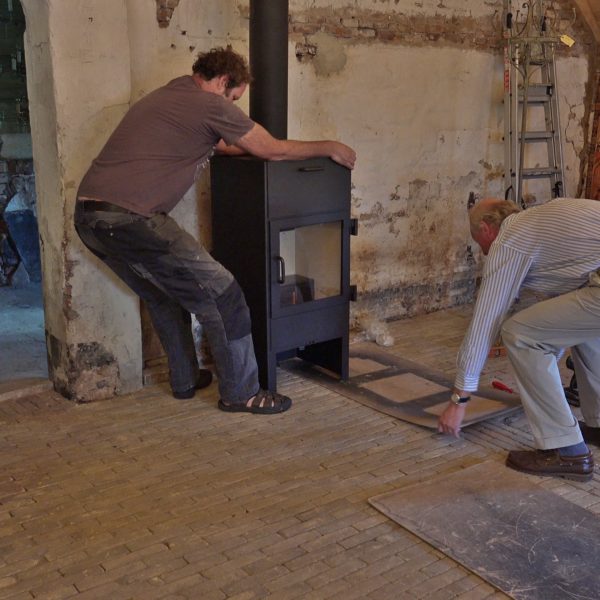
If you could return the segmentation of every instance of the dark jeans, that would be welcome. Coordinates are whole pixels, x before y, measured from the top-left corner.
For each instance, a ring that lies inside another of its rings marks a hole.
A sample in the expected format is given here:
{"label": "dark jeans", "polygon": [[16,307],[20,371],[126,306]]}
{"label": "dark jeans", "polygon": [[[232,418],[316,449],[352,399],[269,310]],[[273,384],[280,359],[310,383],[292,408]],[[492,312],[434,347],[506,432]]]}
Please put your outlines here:
{"label": "dark jeans", "polygon": [[14,242],[20,257],[31,281],[36,282],[41,282],[41,267],[38,226],[36,218],[32,210],[19,210],[17,211],[5,211],[3,217],[6,223],[11,237]]}
{"label": "dark jeans", "polygon": [[259,389],[257,365],[252,341],[250,315],[241,289],[231,274],[219,263],[190,235],[179,227],[173,219],[162,213],[149,218],[137,214],[97,211],[83,211],[78,202],[75,213],[75,227],[84,244],[116,273],[128,286],[146,302],[152,321],[166,353],[169,362],[171,386],[177,392],[194,386],[198,371],[198,366],[190,324],[190,313],[194,313],[205,330],[215,363],[221,398],[228,403],[243,403]]}

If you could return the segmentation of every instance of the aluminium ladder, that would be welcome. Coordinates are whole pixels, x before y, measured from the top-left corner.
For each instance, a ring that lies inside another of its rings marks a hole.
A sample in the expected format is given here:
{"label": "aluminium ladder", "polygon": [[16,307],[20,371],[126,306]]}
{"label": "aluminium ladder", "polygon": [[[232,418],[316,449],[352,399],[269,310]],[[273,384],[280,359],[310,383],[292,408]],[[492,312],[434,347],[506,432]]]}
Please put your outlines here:
{"label": "aluminium ladder", "polygon": [[[551,197],[566,196],[555,59],[555,49],[559,41],[571,46],[573,40],[567,36],[560,36],[553,33],[551,23],[552,11],[547,8],[545,0],[531,0],[527,2],[512,0],[505,0],[504,99],[505,185],[505,198],[512,200],[526,209],[527,203],[524,197],[524,182],[531,179],[548,180]],[[547,163],[546,154],[534,148],[545,144],[547,151]]]}

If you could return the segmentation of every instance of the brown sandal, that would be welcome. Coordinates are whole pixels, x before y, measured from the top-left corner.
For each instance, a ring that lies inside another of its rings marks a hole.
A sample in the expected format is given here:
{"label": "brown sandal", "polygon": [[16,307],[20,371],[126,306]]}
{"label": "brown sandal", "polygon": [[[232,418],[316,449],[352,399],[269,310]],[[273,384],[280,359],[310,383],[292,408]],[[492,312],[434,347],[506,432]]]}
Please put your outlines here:
{"label": "brown sandal", "polygon": [[291,406],[292,401],[289,397],[273,392],[266,390],[260,389],[251,401],[250,404],[246,403],[226,404],[220,399],[218,405],[219,409],[228,412],[246,412],[256,414],[275,414],[287,411]]}

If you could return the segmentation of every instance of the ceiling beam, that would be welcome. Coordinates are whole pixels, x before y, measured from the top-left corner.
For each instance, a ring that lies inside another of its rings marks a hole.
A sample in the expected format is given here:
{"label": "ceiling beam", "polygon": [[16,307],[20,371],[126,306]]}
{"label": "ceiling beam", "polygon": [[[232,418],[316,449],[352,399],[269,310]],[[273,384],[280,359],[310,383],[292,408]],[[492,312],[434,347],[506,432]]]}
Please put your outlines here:
{"label": "ceiling beam", "polygon": [[594,36],[597,43],[600,43],[600,10],[598,9],[594,12],[591,7],[590,1],[598,1],[596,0],[574,0],[574,2],[590,28]]}

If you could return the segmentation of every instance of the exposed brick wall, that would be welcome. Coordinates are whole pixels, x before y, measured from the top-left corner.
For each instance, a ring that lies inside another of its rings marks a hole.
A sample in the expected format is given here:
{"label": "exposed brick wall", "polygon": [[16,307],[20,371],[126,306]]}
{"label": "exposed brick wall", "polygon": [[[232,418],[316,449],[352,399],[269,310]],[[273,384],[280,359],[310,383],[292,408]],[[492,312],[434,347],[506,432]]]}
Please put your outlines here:
{"label": "exposed brick wall", "polygon": [[593,123],[589,155],[587,183],[586,188],[586,197],[600,200],[600,70],[598,70],[596,80],[595,102],[593,105]]}
{"label": "exposed brick wall", "polygon": [[[503,46],[501,9],[486,17],[476,18],[467,15],[460,17],[443,15],[405,14],[401,12],[387,12],[350,7],[334,11],[330,8],[316,8],[290,13],[290,34],[296,38],[298,58],[315,52],[309,43],[304,45],[297,40],[298,36],[309,36],[322,32],[356,43],[380,42],[394,44],[416,46],[429,46],[440,42],[449,47],[462,47],[500,52]],[[559,53],[564,53],[573,56],[583,53],[586,46],[592,43],[591,34],[580,20],[573,22],[572,4],[567,0],[561,0],[558,4],[557,21],[560,31],[569,33],[580,42],[570,49],[562,46],[557,49]]]}
{"label": "exposed brick wall", "polygon": [[290,30],[291,34],[312,35],[321,31],[339,38],[366,42],[373,41],[421,46],[430,45],[443,38],[445,45],[464,46],[487,48],[500,48],[501,36],[493,18],[477,19],[467,17],[461,20],[449,19],[441,15],[433,16],[394,14],[349,8],[343,11],[316,9],[300,13],[295,13],[290,16]]}
{"label": "exposed brick wall", "polygon": [[168,27],[175,8],[178,6],[180,0],[156,0],[157,6],[157,20],[160,28],[164,28]]}

